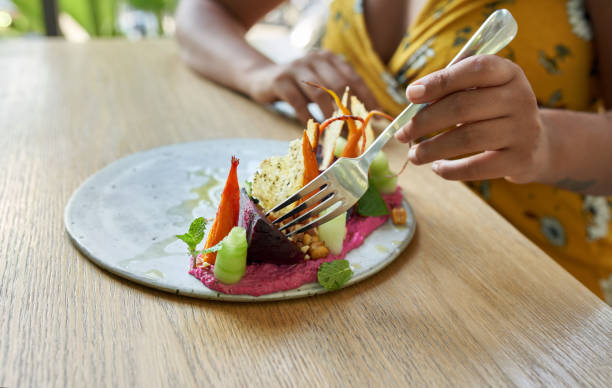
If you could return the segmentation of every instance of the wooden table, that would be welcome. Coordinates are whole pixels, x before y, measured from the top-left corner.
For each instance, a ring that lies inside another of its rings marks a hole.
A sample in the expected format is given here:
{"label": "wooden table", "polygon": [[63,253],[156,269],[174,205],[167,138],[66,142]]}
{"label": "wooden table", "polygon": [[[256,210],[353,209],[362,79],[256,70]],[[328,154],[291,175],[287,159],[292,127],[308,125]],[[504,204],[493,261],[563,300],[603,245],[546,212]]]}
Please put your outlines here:
{"label": "wooden table", "polygon": [[[172,41],[129,42],[109,40],[74,45],[59,41],[0,41],[0,386],[16,387],[37,386],[257,386],[508,385],[609,385],[612,380],[611,342],[612,310],[579,283],[460,183],[442,181],[427,168],[410,167],[399,180],[417,214],[417,233],[408,250],[378,275],[341,291],[310,298],[276,303],[242,304],[205,301],[163,293],[122,280],[89,262],[71,243],[63,227],[63,210],[71,194],[86,178],[109,163],[131,153],[173,143],[220,137],[260,137],[289,140],[298,136],[300,127],[192,73],[180,63],[176,46]],[[393,166],[399,166],[407,149],[393,144],[389,149]]]}

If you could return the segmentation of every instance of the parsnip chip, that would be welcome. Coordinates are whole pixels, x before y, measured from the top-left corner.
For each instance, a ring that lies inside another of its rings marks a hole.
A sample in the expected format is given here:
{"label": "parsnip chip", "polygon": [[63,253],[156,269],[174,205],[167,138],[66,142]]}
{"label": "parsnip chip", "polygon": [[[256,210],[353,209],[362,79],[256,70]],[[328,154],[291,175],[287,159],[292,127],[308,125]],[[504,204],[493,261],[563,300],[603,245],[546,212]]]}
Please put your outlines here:
{"label": "parsnip chip", "polygon": [[322,171],[329,167],[333,161],[335,145],[337,139],[340,135],[344,122],[339,120],[333,122],[328,125],[323,134],[322,147],[322,158],[321,162],[319,166],[319,170]]}
{"label": "parsnip chip", "polygon": [[310,143],[314,150],[315,145],[314,142],[316,138],[316,132],[317,130],[314,119],[309,119],[307,123],[307,127],[306,132],[309,139]]}
{"label": "parsnip chip", "polygon": [[[362,118],[365,119],[368,114],[368,112],[363,103],[355,96],[351,96],[351,110],[353,114]],[[374,140],[376,136],[371,124],[369,122],[365,129],[366,143],[366,149],[371,145]],[[363,140],[361,137],[358,144],[361,146]]]}
{"label": "parsnip chip", "polygon": [[[345,121],[339,120],[329,124],[322,135],[320,142],[322,146],[322,160],[319,166],[319,170],[322,171],[329,167],[333,161],[336,141],[340,135]],[[346,107],[348,102],[349,94],[349,88],[347,85],[341,100],[342,104]],[[338,106],[331,117],[343,116],[344,114]]]}

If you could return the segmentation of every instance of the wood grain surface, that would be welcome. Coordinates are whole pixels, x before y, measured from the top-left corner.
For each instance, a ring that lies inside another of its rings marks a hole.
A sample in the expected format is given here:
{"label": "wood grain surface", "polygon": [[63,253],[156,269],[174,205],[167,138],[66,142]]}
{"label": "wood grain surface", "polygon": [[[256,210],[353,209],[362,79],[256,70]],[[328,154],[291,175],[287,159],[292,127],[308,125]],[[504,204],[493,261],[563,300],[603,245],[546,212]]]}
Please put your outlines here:
{"label": "wood grain surface", "polygon": [[[300,127],[233,93],[197,77],[182,65],[173,41],[94,41],[80,45],[56,41],[3,41],[0,48],[0,386],[12,387],[245,386],[492,386],[563,385],[610,386],[612,379],[612,310],[580,284],[460,183],[442,181],[426,167],[409,167],[399,181],[417,216],[417,233],[411,245],[394,263],[372,278],[341,291],[305,299],[261,304],[240,304],[205,301],[171,295],[136,285],[99,269],[74,248],[63,227],[63,210],[71,194],[86,178],[109,163],[131,153],[173,143],[224,137],[258,137],[290,140],[298,136]],[[390,144],[389,151],[394,169],[401,165],[407,148]]]}

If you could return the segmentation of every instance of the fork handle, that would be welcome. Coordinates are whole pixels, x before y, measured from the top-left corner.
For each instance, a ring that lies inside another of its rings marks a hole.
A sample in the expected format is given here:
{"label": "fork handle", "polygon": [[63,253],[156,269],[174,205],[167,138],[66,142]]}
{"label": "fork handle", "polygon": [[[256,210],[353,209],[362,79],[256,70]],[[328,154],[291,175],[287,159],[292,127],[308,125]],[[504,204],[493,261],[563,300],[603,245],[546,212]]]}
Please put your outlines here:
{"label": "fork handle", "polygon": [[[516,21],[508,10],[504,9],[500,9],[491,14],[460,51],[447,66],[447,68],[464,59],[473,55],[490,54],[494,54],[502,49],[513,40],[516,35],[518,28]],[[421,110],[428,104],[415,104],[411,103],[394,119],[361,156],[360,159],[369,166],[376,155],[396,132],[405,125]]]}

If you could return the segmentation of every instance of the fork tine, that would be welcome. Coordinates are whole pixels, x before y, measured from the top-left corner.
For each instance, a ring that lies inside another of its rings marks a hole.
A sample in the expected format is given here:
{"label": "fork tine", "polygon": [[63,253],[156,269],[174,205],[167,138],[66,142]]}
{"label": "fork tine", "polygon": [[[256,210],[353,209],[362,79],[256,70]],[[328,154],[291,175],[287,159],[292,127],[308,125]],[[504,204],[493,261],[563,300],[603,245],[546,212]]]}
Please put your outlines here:
{"label": "fork tine", "polygon": [[277,224],[285,220],[294,216],[307,209],[319,201],[327,199],[327,196],[333,194],[331,190],[330,186],[326,186],[311,197],[306,200],[290,211],[286,213],[272,222],[272,224]]}
{"label": "fork tine", "polygon": [[339,199],[335,199],[336,193],[332,193],[332,195],[327,199],[319,204],[309,211],[305,213],[294,219],[290,222],[281,227],[279,230],[282,231],[298,223],[311,217],[312,215],[317,214],[323,211],[337,203],[339,203]]}
{"label": "fork tine", "polygon": [[[329,213],[322,216],[314,220],[308,224],[301,228],[287,234],[287,237],[293,236],[293,235],[304,232],[312,228],[325,223],[329,221],[338,216],[347,210],[350,206],[347,207],[345,203],[341,203],[338,207]],[[339,203],[338,201],[334,203]]]}
{"label": "fork tine", "polygon": [[266,218],[271,214],[280,210],[298,200],[305,197],[310,194],[316,190],[324,189],[327,185],[327,178],[324,173],[314,179],[305,186],[285,200],[271,209],[266,213]]}

